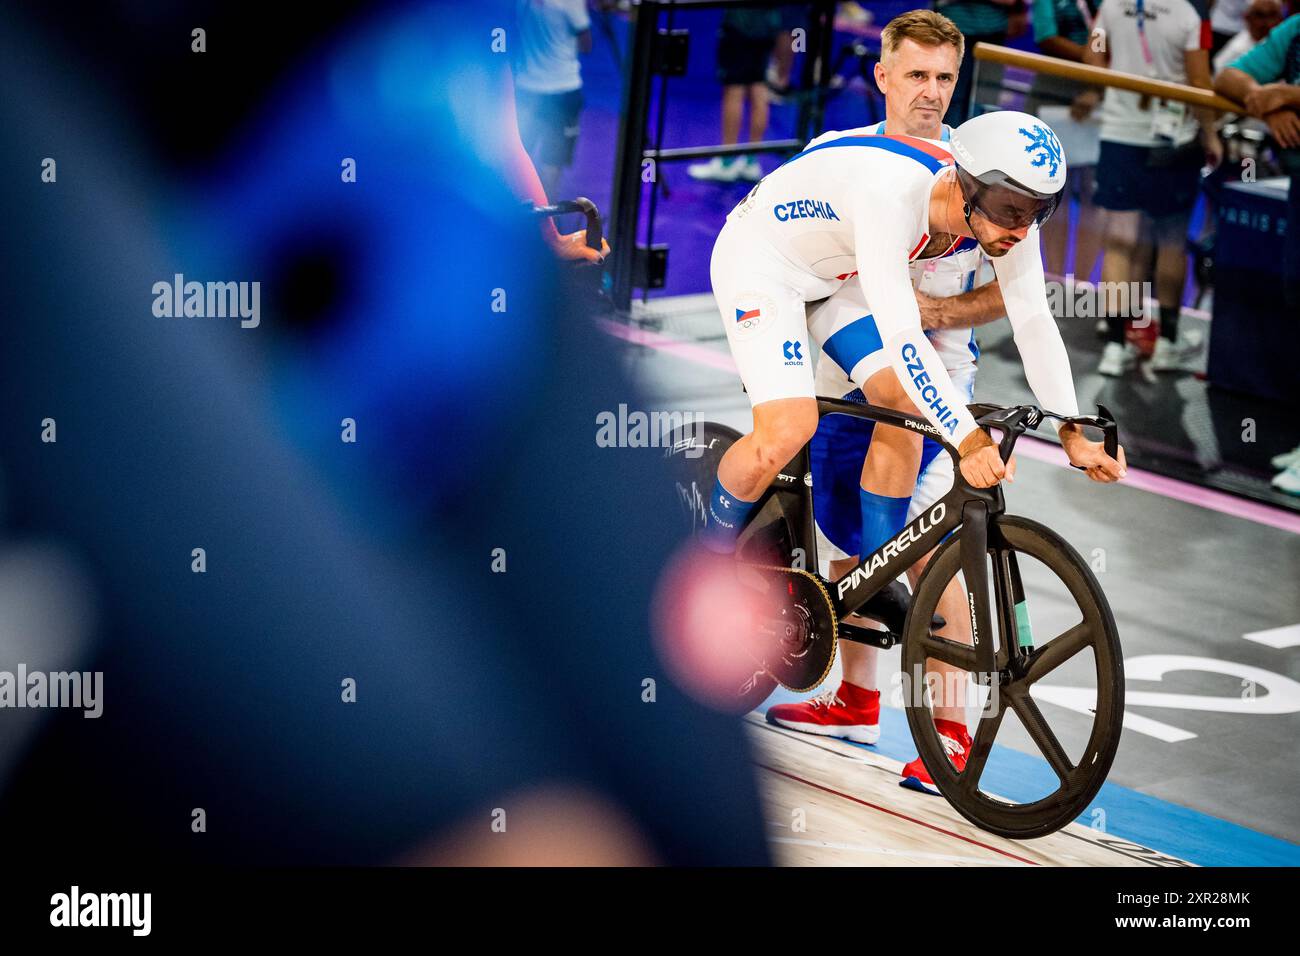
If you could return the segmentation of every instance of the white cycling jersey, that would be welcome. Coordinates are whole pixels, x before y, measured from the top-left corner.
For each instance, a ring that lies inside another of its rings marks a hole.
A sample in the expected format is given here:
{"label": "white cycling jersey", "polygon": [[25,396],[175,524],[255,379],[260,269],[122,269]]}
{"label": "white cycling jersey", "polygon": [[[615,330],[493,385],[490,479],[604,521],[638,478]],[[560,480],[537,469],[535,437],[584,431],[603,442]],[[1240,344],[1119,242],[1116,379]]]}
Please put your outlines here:
{"label": "white cycling jersey", "polygon": [[[714,250],[710,273],[733,355],[754,405],[779,398],[815,396],[812,366],[802,353],[809,333],[806,303],[835,295],[856,274],[872,311],[855,347],[893,368],[915,404],[950,440],[959,443],[975,426],[937,351],[922,332],[910,269],[929,243],[929,197],[934,186],[955,164],[943,145],[917,138],[843,132],[823,136],[761,181],[729,215]],[[1031,389],[1041,404],[1069,415],[1077,410],[1068,358],[1047,304],[1036,226],[1011,252],[993,261]],[[957,241],[943,255],[959,252]],[[921,270],[941,255],[919,263]]]}
{"label": "white cycling jersey", "polygon": [[[913,288],[935,298],[955,296],[971,290],[988,280],[988,275],[981,276],[981,270],[988,258],[974,240],[963,239],[955,248],[942,257],[910,262],[909,271]],[[979,354],[973,329],[943,329],[924,332],[950,373],[973,365]],[[817,394],[841,396],[854,388],[850,381],[849,370],[825,367],[826,354],[824,350],[821,362],[816,370]],[[839,322],[834,322],[823,330],[819,328],[822,317],[819,310],[836,307],[836,303],[829,302],[809,309],[809,322],[814,338],[822,342],[839,330]],[[865,309],[853,319],[872,314],[857,277],[849,278],[834,298],[847,297],[850,302],[862,304]],[[844,135],[880,135],[885,133],[885,121],[873,125],[837,132],[827,132],[809,142],[810,147]],[[952,133],[950,127],[942,125],[940,140],[925,140],[943,148]],[[837,390],[842,380],[843,390],[827,391],[823,386],[824,380]],[[883,363],[870,367],[869,373],[874,373]]]}
{"label": "white cycling jersey", "polygon": [[[861,549],[860,472],[873,430],[862,420],[832,414],[822,418],[810,447],[818,553],[832,560],[857,555]],[[855,330],[873,323],[872,311],[857,277],[852,277],[833,297],[809,306],[808,319],[812,336],[823,344],[815,369],[816,394],[861,402],[866,401],[846,366],[855,371],[859,383],[885,366],[883,351],[864,356],[854,346],[864,338]],[[985,256],[975,241],[965,240],[947,255],[923,262],[915,261],[909,267],[913,287],[937,298],[958,295],[988,281]],[[968,402],[973,400],[978,353],[973,329],[926,330],[951,380]],[[928,439],[923,443],[921,461],[906,518],[908,522],[926,511],[952,487],[954,476],[953,460]],[[884,124],[848,132],[882,133]]]}

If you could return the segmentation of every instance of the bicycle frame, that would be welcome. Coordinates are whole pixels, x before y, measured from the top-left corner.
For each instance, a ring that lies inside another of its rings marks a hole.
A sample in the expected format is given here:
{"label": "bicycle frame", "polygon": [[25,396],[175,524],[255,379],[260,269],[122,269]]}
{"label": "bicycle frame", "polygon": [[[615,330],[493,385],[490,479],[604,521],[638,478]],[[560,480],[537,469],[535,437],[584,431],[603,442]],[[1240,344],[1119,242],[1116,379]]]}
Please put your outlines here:
{"label": "bicycle frame", "polygon": [[[996,535],[996,517],[1006,512],[1000,483],[987,490],[970,487],[961,474],[958,451],[941,432],[923,418],[883,407],[818,397],[819,418],[828,414],[844,414],[878,423],[908,428],[937,441],[954,462],[954,482],[947,494],[837,580],[830,582],[832,605],[839,621],[856,611],[959,528],[964,528],[961,540],[961,565],[969,593],[988,595],[987,553],[991,528]],[[1008,460],[1018,436],[1047,418],[1103,428],[1108,453],[1114,456],[1117,442],[1113,418],[1103,406],[1098,406],[1103,419],[1086,416],[1061,416],[1028,406],[1005,408],[977,403],[968,407],[981,425],[1004,431],[999,448],[1004,461]],[[777,476],[773,488],[776,495],[797,495],[797,520],[802,545],[806,545],[811,566],[818,567],[809,450],[807,445]],[[992,633],[987,599],[969,601],[977,669],[989,674],[995,670],[993,644],[979,638]]]}

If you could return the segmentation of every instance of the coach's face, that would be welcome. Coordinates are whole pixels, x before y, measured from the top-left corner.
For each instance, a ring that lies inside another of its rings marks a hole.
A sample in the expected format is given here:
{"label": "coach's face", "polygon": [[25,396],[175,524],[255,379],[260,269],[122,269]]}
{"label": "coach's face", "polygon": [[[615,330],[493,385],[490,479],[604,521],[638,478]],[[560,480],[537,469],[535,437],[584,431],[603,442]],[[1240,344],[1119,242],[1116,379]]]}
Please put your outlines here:
{"label": "coach's face", "polygon": [[936,139],[941,138],[941,125],[953,93],[959,66],[957,48],[952,45],[926,46],[905,38],[893,53],[886,55],[885,61],[876,64],[874,73],[877,84],[886,99],[886,112],[892,127],[901,127],[907,135]]}

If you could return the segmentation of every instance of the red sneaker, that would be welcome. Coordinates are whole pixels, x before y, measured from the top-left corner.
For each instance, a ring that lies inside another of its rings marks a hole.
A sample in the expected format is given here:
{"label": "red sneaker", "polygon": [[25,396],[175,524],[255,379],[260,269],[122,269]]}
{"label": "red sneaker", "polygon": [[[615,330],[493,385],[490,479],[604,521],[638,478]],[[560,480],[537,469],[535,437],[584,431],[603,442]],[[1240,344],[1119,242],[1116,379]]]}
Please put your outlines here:
{"label": "red sneaker", "polygon": [[766,713],[766,720],[770,723],[802,732],[837,737],[860,743],[873,744],[879,740],[879,691],[867,690],[843,681],[838,689],[798,703],[773,705]]}
{"label": "red sneaker", "polygon": [[[972,746],[972,740],[964,724],[947,720],[936,720],[935,725],[944,748],[955,769],[960,772],[964,769]],[[900,786],[934,795],[939,795],[939,791],[926,769],[919,756],[902,769]]]}

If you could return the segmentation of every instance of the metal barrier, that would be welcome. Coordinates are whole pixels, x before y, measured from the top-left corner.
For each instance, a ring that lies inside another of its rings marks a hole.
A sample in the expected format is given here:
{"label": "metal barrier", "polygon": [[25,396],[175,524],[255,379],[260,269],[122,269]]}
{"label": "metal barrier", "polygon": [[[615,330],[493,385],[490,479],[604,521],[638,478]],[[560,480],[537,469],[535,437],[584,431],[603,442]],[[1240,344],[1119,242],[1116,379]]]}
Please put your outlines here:
{"label": "metal barrier", "polygon": [[[633,32],[623,90],[621,120],[615,160],[611,207],[609,211],[611,254],[608,259],[613,305],[622,312],[630,308],[633,288],[647,289],[662,286],[667,266],[667,245],[654,243],[654,221],[660,187],[658,164],[754,153],[796,153],[821,129],[825,93],[831,77],[830,62],[835,2],[827,0],[812,1],[801,81],[802,91],[793,139],[666,149],[662,146],[666,119],[668,78],[685,74],[688,31],[674,28],[674,13],[680,9],[789,6],[776,0],[640,0],[632,6]],[[655,77],[660,77],[653,139],[649,136],[651,87]],[[642,196],[649,186],[645,243],[639,241]],[[655,173],[647,183],[642,176],[647,159],[654,163]]]}

